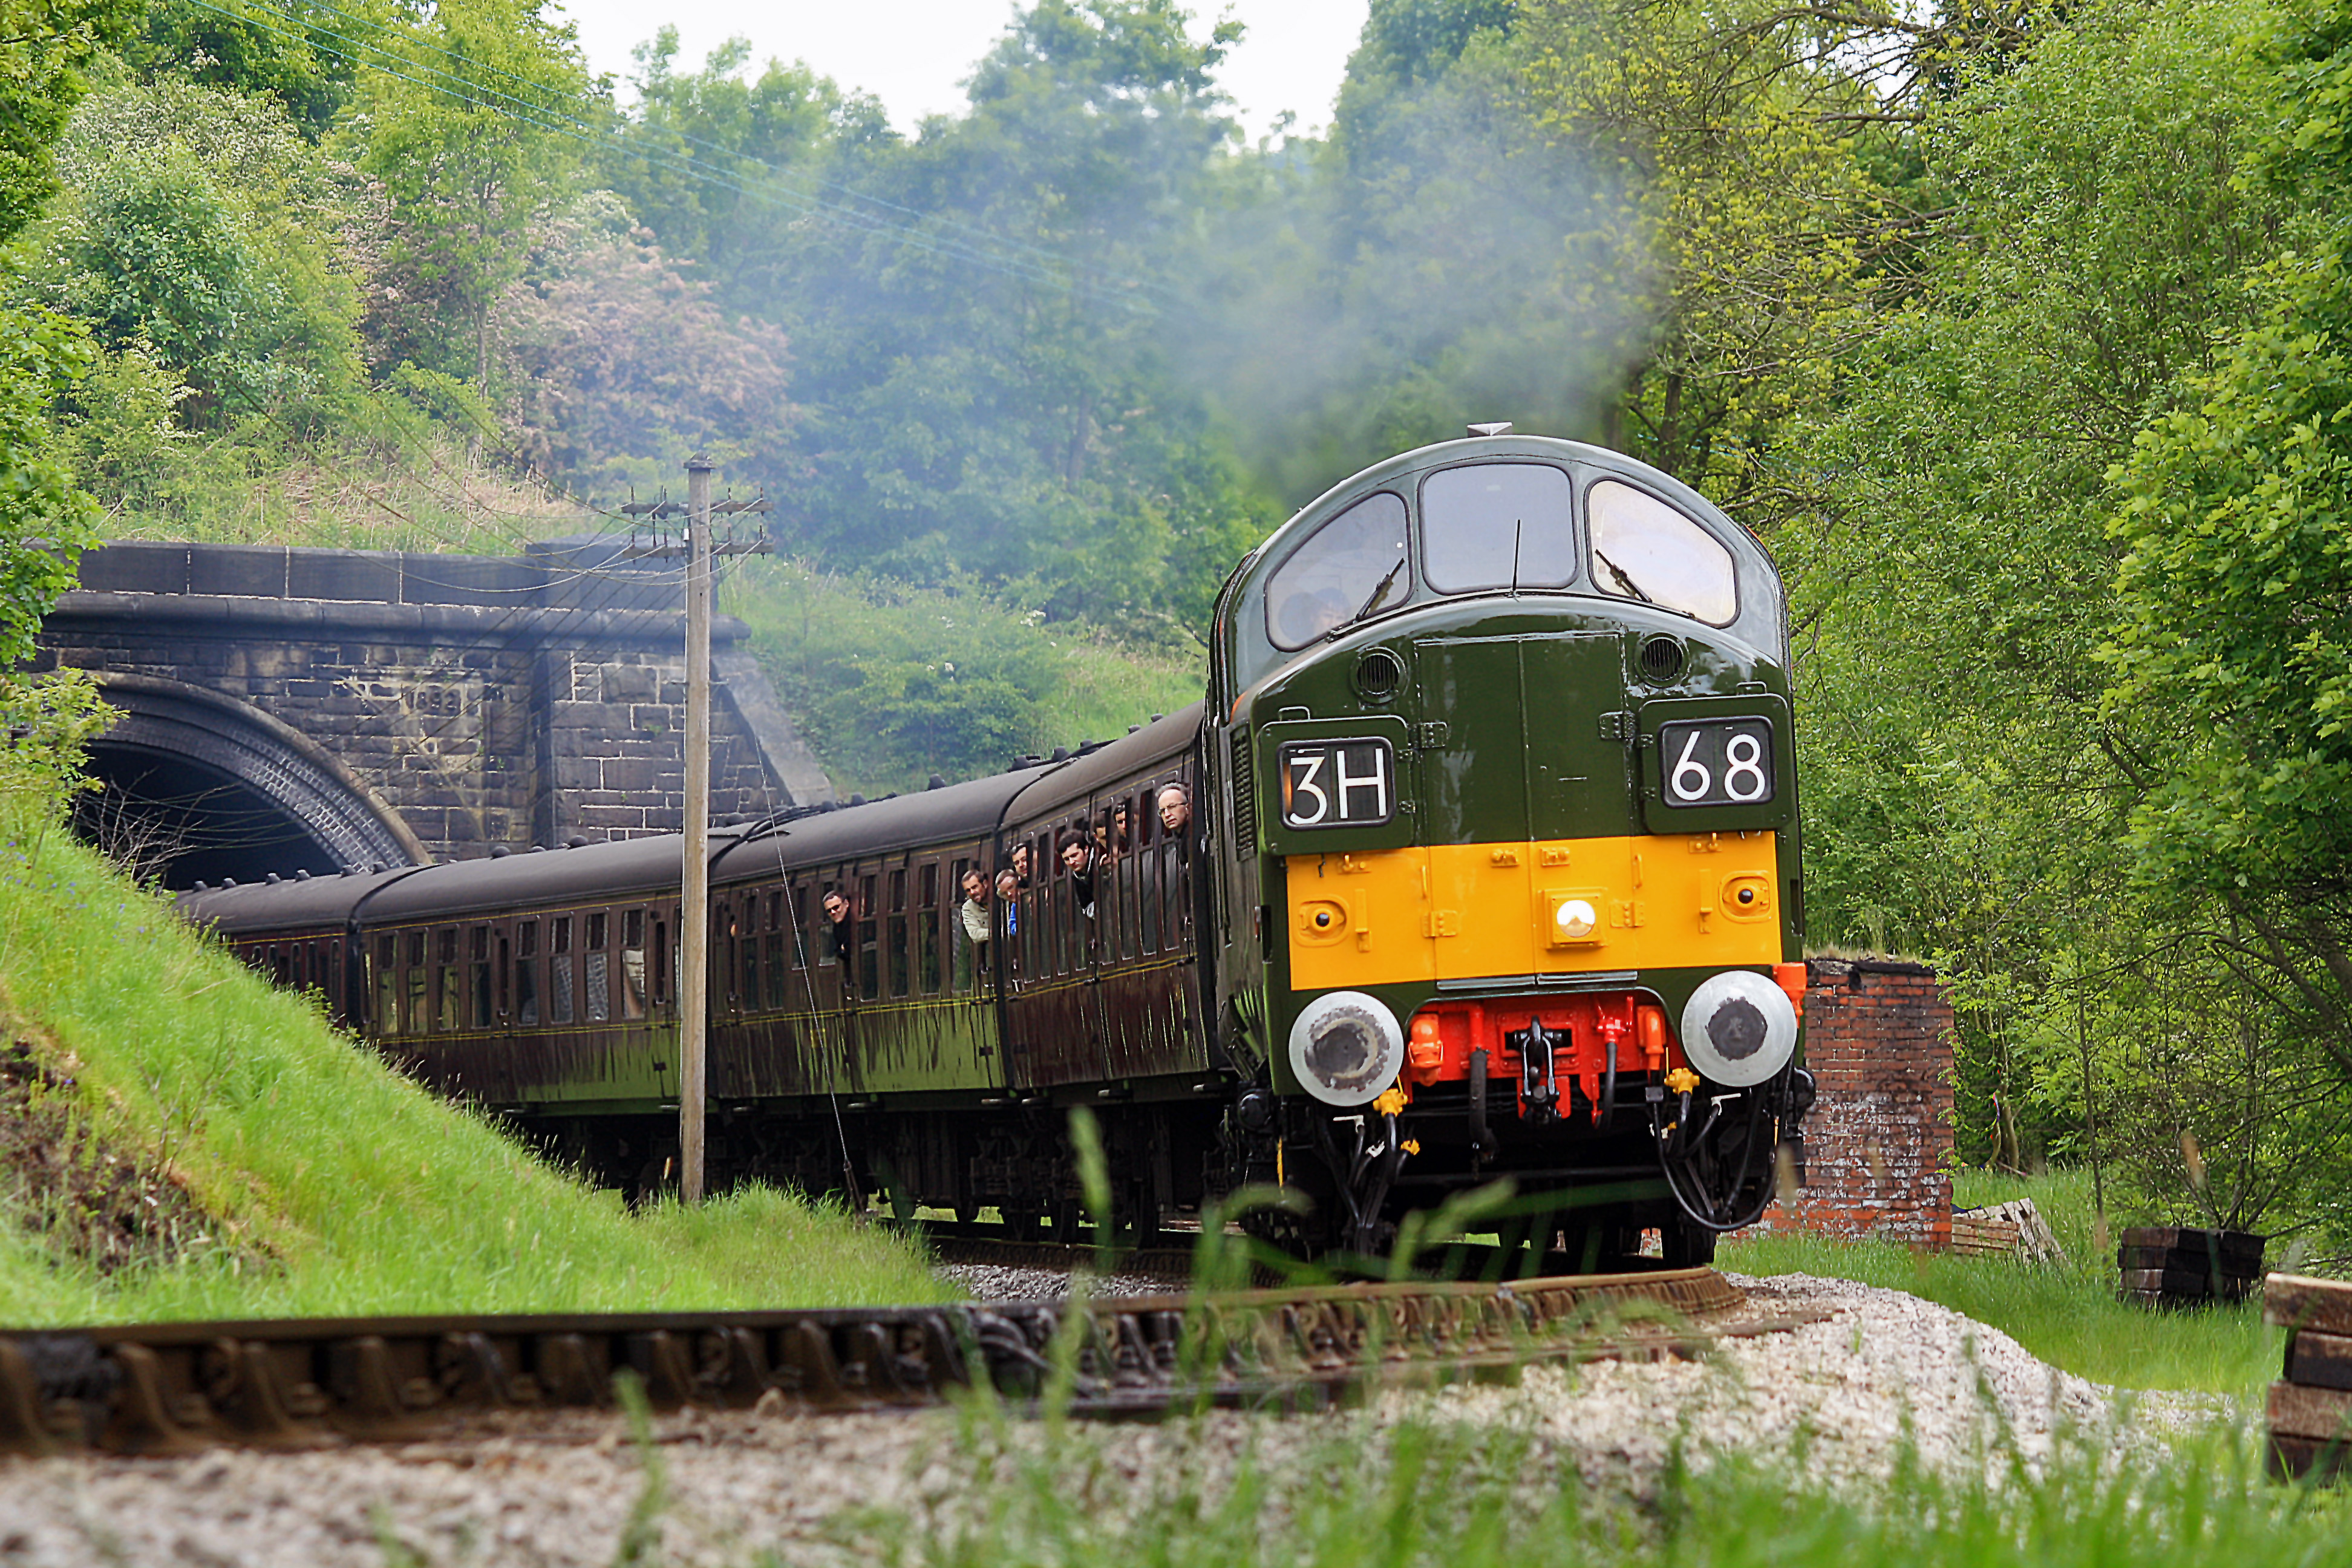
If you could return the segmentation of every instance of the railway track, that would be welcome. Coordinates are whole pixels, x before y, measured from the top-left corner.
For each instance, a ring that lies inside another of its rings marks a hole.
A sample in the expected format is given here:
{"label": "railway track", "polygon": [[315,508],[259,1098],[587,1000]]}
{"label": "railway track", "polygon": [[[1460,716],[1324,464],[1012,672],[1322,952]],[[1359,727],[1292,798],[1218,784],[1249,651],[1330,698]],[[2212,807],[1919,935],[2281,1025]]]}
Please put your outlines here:
{"label": "railway track", "polygon": [[509,1432],[518,1415],[612,1407],[632,1382],[653,1408],[730,1407],[814,1414],[922,1408],[980,1387],[1023,1405],[1037,1402],[1060,1374],[1076,1414],[1137,1416],[1203,1404],[1270,1408],[1312,1406],[1364,1385],[1506,1374],[1530,1363],[1696,1354],[1718,1340],[1790,1329],[1811,1318],[1750,1316],[1742,1292],[1711,1268],[1486,1283],[1354,1284],[1232,1293],[1196,1300],[1180,1294],[930,1307],[613,1315],[497,1316],[171,1323],[0,1334],[0,1453],[39,1455],[93,1448],[121,1454],[177,1454],[224,1444],[278,1449],[457,1437],[488,1424]]}

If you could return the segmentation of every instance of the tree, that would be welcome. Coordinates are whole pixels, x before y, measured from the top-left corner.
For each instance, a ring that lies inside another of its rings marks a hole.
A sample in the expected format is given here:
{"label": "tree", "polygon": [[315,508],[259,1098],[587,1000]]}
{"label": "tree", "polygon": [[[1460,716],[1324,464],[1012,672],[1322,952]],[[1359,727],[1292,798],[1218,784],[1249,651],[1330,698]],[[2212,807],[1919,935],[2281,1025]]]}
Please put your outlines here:
{"label": "tree", "polygon": [[1622,394],[1610,410],[1603,439],[1690,482],[1760,527],[1778,514],[1767,471],[1790,419],[1823,403],[1843,358],[1867,341],[1887,302],[1904,290],[1908,236],[1926,216],[1904,145],[1921,111],[1927,62],[1950,45],[1946,28],[1882,7],[1788,7],[1774,0],[1735,0],[1728,5],[1682,0],[1536,0],[1523,9],[1522,47],[1542,120],[1570,154],[1606,175],[1619,198],[1595,210],[1614,263],[1591,279],[1592,293],[1629,326],[1618,346]]}
{"label": "tree", "polygon": [[355,172],[327,158],[272,100],[168,79],[114,88],[93,97],[75,119],[58,154],[69,188],[31,234],[26,290],[89,325],[110,357],[131,355],[164,372],[179,390],[169,400],[182,426],[216,430],[261,412],[297,425],[344,407],[359,382],[359,283],[366,241],[379,216]]}
{"label": "tree", "polygon": [[[1967,1145],[1978,1152],[2033,1143],[2120,1160],[2137,1200],[2207,1214],[2313,1215],[2338,1144],[2308,1132],[2316,1037],[2246,956],[2250,926],[2210,879],[2149,878],[2128,845],[2153,784],[2172,771],[2191,731],[2172,703],[2111,695],[2101,649],[2110,634],[2123,542],[2106,531],[2119,495],[2111,470],[2145,424],[2168,425],[2263,307],[2250,270],[2326,208],[2240,177],[2245,153],[2281,114],[2282,82],[2264,48],[2279,13],[2258,2],[2175,10],[2116,0],[1955,74],[1919,127],[1922,178],[1949,210],[1921,230],[1904,300],[1838,367],[1833,395],[1786,427],[1769,480],[1792,504],[1774,543],[1797,595],[1808,826],[1807,908],[1812,938],[1930,952],[1962,987],[1961,1097]],[[2199,1192],[2182,1135],[2207,1148],[2212,1181]],[[2148,626],[2168,639],[2180,611],[2149,598]]]}
{"label": "tree", "polygon": [[122,58],[151,82],[184,81],[273,98],[311,140],[324,135],[351,98],[354,39],[369,37],[390,9],[371,0],[341,0],[342,17],[313,11],[307,22],[296,8],[267,11],[258,18],[192,0],[156,0],[147,6],[138,33],[124,42]]}
{"label": "tree", "polygon": [[2282,127],[2254,163],[2260,187],[2316,215],[2305,242],[2257,268],[2252,294],[2257,313],[2205,372],[2186,378],[2186,404],[2151,420],[2117,469],[2117,629],[2109,649],[2115,708],[2146,710],[2165,723],[2165,743],[2144,753],[2149,787],[2131,823],[2138,871],[2154,886],[2189,889],[2224,903],[2245,927],[2232,955],[2303,1016],[2347,1088],[2352,1081],[2352,225],[2344,217],[2352,190],[2352,8],[2338,2],[2280,41]]}
{"label": "tree", "polygon": [[370,328],[383,363],[411,362],[429,371],[468,378],[487,391],[496,356],[497,303],[521,276],[537,230],[572,200],[591,104],[588,79],[570,26],[548,22],[536,0],[443,0],[425,21],[384,28],[376,37],[397,64],[372,56],[360,71],[352,121],[344,132],[359,166],[381,184],[392,203],[392,226]]}
{"label": "tree", "polygon": [[[86,337],[76,326],[38,307],[0,308],[0,658],[13,664],[29,657],[40,617],[71,581],[78,552],[95,541],[96,509],[51,454],[48,405],[92,363]],[[85,71],[98,50],[119,40],[131,23],[131,8],[115,0],[36,0],[12,7],[0,47],[0,240],[13,238],[29,224],[56,187],[51,151],[85,85]]]}
{"label": "tree", "polygon": [[684,272],[628,220],[616,197],[600,192],[551,229],[530,270],[499,308],[508,326],[513,436],[522,457],[540,470],[592,485],[641,484],[648,493],[672,481],[689,451],[729,452],[730,466],[773,472],[786,443],[793,413],[786,400],[788,351],[782,331],[766,321],[731,320],[715,304],[711,284]]}
{"label": "tree", "polygon": [[[1043,0],[1023,12],[974,72],[970,114],[929,121],[912,143],[884,135],[845,106],[800,162],[772,173],[723,219],[731,246],[719,297],[760,311],[791,333],[801,421],[793,483],[777,487],[779,535],[833,563],[880,568],[936,584],[971,573],[994,583],[1035,580],[1053,610],[1133,626],[1203,624],[1215,584],[1274,510],[1251,491],[1202,402],[1171,364],[1168,269],[1191,249],[1194,202],[1212,158],[1229,137],[1210,75],[1232,33],[1194,43],[1171,0]],[[707,81],[661,84],[660,125],[732,127],[730,146],[757,146],[756,117],[730,109],[759,95]],[[770,108],[814,138],[813,106],[833,100],[772,68]],[[653,191],[656,233],[716,220]]]}

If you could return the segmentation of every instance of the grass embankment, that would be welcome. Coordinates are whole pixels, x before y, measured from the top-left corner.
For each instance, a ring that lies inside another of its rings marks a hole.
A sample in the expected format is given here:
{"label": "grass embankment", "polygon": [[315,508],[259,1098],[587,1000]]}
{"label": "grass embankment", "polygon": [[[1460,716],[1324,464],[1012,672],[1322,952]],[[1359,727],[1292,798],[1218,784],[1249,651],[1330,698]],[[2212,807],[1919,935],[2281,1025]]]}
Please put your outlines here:
{"label": "grass embankment", "polygon": [[96,1136],[74,1159],[105,1148],[192,1197],[209,1235],[103,1272],[59,1237],[54,1214],[0,1185],[0,1323],[14,1325],[170,1318],[502,1310],[616,1310],[940,1300],[951,1293],[904,1243],[774,1192],[740,1192],[689,1214],[671,1205],[640,1215],[543,1164],[486,1121],[441,1102],[333,1032],[306,1000],[277,991],[179,923],[164,900],[135,888],[16,798],[0,795],[0,1023],[70,1083],[35,1091]]}
{"label": "grass embankment", "polygon": [[839,788],[866,794],[920,789],[934,772],[953,782],[1003,769],[1012,757],[1118,737],[1156,713],[1172,712],[1202,698],[1206,654],[1171,627],[1167,647],[1135,644],[1075,623],[1052,623],[975,585],[955,592],[831,575],[800,563],[747,560],[723,590],[723,608],[751,626],[751,647]]}
{"label": "grass embankment", "polygon": [[1759,1235],[1726,1242],[1717,1258],[1723,1268],[1750,1274],[1809,1273],[1898,1289],[1941,1304],[2008,1333],[2041,1360],[2093,1381],[2126,1388],[2202,1390],[2252,1396],[2277,1374],[2283,1346],[2281,1332],[2263,1326],[2259,1303],[2158,1312],[2117,1300],[2115,1240],[2100,1232],[2088,1173],[2063,1171],[2027,1180],[1964,1171],[1956,1177],[1956,1203],[1969,1207],[2030,1196],[2066,1252],[2062,1266],[2033,1266],[2011,1258],[1922,1253],[1888,1242],[1847,1243],[1796,1235]]}

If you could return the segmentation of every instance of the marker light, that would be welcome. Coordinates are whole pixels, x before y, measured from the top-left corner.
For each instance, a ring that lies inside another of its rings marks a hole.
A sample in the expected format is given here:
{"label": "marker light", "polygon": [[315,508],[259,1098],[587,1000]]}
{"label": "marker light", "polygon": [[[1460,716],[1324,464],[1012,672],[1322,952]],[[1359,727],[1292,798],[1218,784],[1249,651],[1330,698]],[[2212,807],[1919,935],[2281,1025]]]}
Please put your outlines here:
{"label": "marker light", "polygon": [[1591,901],[1580,899],[1570,899],[1560,902],[1555,912],[1555,924],[1559,936],[1568,939],[1580,939],[1591,935],[1598,926],[1598,914]]}

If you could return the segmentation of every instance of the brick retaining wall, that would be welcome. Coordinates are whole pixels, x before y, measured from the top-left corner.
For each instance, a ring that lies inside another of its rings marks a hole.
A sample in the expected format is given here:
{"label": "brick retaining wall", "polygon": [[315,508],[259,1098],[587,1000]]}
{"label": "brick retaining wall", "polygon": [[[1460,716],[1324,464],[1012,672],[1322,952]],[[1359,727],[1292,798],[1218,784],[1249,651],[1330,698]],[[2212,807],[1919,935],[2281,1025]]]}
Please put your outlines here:
{"label": "brick retaining wall", "polygon": [[1776,1204],[1767,1211],[1765,1226],[1847,1238],[1872,1237],[1939,1248],[1948,1246],[1951,1229],[1952,1008],[1934,973],[1922,964],[1895,961],[1810,960],[1804,1052],[1820,1096],[1806,1122],[1807,1180],[1793,1205]]}

